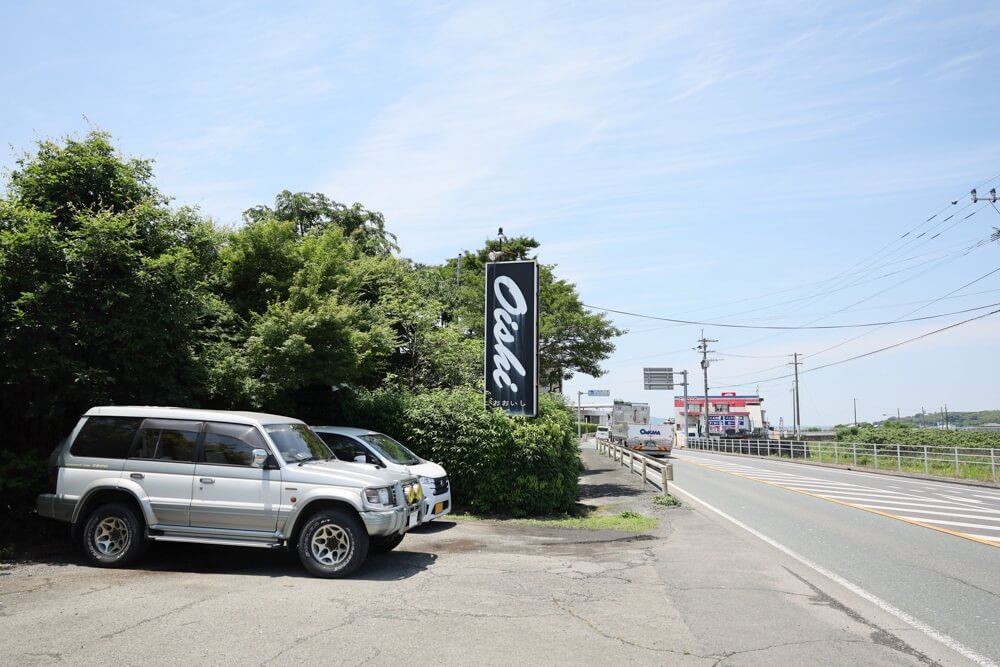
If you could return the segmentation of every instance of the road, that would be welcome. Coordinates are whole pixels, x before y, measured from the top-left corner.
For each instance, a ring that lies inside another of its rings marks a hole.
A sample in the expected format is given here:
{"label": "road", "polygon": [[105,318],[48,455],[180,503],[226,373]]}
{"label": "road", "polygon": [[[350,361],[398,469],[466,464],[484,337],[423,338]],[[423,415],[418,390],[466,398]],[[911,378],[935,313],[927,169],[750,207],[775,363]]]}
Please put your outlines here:
{"label": "road", "polygon": [[767,460],[683,450],[675,452],[673,490],[704,510],[706,504],[887,603],[926,627],[994,661],[1000,654],[1000,490]]}

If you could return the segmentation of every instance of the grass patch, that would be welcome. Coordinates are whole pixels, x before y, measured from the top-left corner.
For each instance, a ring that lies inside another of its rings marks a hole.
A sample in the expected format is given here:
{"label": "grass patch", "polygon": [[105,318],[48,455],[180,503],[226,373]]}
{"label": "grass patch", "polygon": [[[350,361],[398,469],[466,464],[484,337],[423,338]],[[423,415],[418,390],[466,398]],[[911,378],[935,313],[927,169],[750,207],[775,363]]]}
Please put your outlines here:
{"label": "grass patch", "polygon": [[653,503],[658,505],[670,507],[678,507],[683,504],[675,497],[670,495],[658,495],[653,498]]}
{"label": "grass patch", "polygon": [[644,532],[655,528],[658,524],[657,520],[632,511],[626,511],[615,515],[593,514],[586,516],[579,516],[561,515],[563,516],[511,520],[516,524],[571,529],[596,530],[614,530],[626,532]]}

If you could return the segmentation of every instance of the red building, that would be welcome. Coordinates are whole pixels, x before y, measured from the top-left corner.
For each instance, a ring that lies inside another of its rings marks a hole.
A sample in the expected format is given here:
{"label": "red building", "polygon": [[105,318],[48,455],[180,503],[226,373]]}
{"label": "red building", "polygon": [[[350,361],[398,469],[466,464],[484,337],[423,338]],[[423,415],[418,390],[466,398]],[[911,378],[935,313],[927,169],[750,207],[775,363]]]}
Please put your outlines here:
{"label": "red building", "polygon": [[[709,435],[738,435],[761,434],[767,429],[766,416],[762,405],[764,399],[757,395],[739,395],[734,392],[723,392],[719,395],[708,395],[708,413]],[[688,395],[688,435],[698,435],[703,430],[705,397]],[[683,430],[684,416],[684,396],[675,396],[675,422],[677,430]]]}

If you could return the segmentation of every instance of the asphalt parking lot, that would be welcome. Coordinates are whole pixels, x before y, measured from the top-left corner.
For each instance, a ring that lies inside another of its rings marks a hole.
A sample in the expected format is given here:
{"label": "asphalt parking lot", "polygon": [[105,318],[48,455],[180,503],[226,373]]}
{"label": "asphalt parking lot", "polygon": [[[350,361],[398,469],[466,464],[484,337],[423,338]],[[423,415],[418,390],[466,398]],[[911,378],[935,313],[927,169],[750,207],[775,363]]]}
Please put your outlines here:
{"label": "asphalt parking lot", "polygon": [[659,528],[644,534],[570,530],[488,521],[440,521],[409,534],[395,553],[372,557],[350,580],[312,579],[289,553],[157,543],[135,569],[107,570],[86,567],[74,551],[0,569],[0,665],[180,664],[407,664],[414,665],[603,664],[740,665],[826,664],[904,665],[935,664],[911,644],[905,629],[891,627],[886,620],[847,607],[773,555],[689,508],[664,508],[651,502],[654,494],[590,450],[583,453],[589,469],[581,479],[581,501],[615,512],[627,508],[660,518]]}

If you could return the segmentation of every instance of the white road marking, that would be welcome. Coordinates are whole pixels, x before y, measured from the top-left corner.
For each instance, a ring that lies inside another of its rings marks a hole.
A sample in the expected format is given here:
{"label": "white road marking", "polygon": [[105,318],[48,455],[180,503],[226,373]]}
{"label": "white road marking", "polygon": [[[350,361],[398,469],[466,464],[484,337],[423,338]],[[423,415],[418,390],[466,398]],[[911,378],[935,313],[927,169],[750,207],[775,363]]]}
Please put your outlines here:
{"label": "white road marking", "polygon": [[990,658],[981,655],[952,638],[862,588],[858,585],[813,562],[782,544],[695,496],[685,491],[675,484],[671,484],[671,489],[675,492],[679,492],[695,502],[758,538],[809,568],[851,591],[929,637],[955,651],[982,667],[999,667]]}
{"label": "white road marking", "polygon": [[[932,523],[936,525],[955,526],[973,528],[980,528],[1000,530],[1000,526],[987,524],[979,524],[933,519],[934,520],[923,519],[907,516],[900,516],[900,518],[916,521],[921,521],[925,523]],[[996,541],[999,537],[989,538]]]}
{"label": "white road marking", "polygon": [[[794,491],[805,493],[817,498],[838,502],[864,510],[876,511],[887,516],[933,528],[961,537],[983,540],[989,545],[1000,546],[1000,538],[994,536],[981,538],[949,526],[968,527],[1000,532],[1000,510],[985,506],[982,500],[943,493],[940,485],[920,484],[932,487],[923,492],[911,488],[907,492],[890,491],[880,488],[874,488],[854,483],[829,481],[789,472],[775,471],[743,464],[701,457],[699,464],[709,468]],[[972,524],[950,521],[937,517],[970,518],[992,523]],[[919,517],[910,514],[927,515]]]}
{"label": "white road marking", "polygon": [[[952,517],[980,519],[989,518],[979,515],[959,513],[949,512],[943,512],[911,508],[906,511],[914,512],[920,514],[928,514]],[[863,504],[862,507],[873,509],[894,511],[898,511],[902,508],[897,507]],[[1000,530],[1000,526],[989,526],[994,529]]]}

